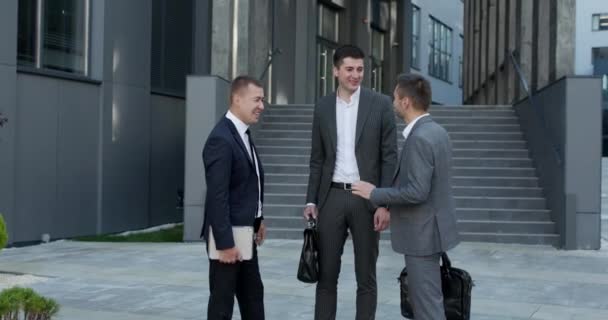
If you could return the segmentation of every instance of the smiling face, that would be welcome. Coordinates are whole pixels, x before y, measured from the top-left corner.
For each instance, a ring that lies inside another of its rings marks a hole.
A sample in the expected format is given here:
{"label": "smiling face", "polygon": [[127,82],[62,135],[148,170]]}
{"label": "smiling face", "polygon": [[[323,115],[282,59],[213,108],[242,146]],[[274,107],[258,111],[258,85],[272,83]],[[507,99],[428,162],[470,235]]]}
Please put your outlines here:
{"label": "smiling face", "polygon": [[264,92],[262,88],[252,84],[248,84],[247,86],[237,91],[233,96],[231,110],[241,121],[248,125],[252,125],[258,122],[261,114],[264,110]]}
{"label": "smiling face", "polygon": [[363,80],[364,70],[364,64],[363,59],[354,58],[346,57],[339,66],[333,68],[333,72],[334,76],[338,79],[339,87],[345,90],[351,94],[355,92],[358,88]]}

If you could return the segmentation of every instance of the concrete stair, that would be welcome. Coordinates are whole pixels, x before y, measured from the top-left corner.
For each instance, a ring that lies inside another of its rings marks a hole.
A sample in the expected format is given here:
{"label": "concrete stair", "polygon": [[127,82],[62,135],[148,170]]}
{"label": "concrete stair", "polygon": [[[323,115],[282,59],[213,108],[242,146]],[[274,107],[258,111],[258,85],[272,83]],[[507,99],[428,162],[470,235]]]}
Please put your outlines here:
{"label": "concrete stair", "polygon": [[[559,237],[549,211],[522,133],[513,108],[509,106],[432,106],[431,111],[433,119],[448,129],[453,145],[453,175],[454,191],[459,230],[464,241],[558,245]],[[267,109],[255,132],[255,141],[266,171],[265,198],[265,216],[270,238],[300,239],[305,224],[301,216],[307,187],[313,105],[270,105]],[[397,134],[399,147],[403,141],[401,133],[405,126],[402,121],[398,120]],[[382,239],[390,239],[389,230],[382,233]]]}

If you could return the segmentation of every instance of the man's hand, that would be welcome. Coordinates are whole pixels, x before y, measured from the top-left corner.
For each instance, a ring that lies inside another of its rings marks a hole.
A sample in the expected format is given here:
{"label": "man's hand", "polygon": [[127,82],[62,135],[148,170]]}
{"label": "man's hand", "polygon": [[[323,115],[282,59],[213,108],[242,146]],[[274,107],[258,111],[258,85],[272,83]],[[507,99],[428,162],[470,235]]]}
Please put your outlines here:
{"label": "man's hand", "polygon": [[365,199],[370,199],[371,192],[376,188],[373,184],[363,181],[359,181],[352,184],[352,193]]}
{"label": "man's hand", "polygon": [[379,232],[384,230],[387,229],[390,223],[390,214],[389,210],[383,207],[380,207],[376,209],[374,216],[374,231],[375,231]]}
{"label": "man's hand", "polygon": [[262,221],[259,228],[257,233],[256,234],[255,241],[258,246],[261,246],[263,243],[265,239],[266,235],[266,230],[264,222]]}
{"label": "man's hand", "polygon": [[318,215],[318,211],[316,205],[309,204],[304,208],[303,215],[306,220],[315,219],[316,219]]}
{"label": "man's hand", "polygon": [[232,248],[223,250],[218,250],[219,256],[219,260],[221,263],[232,264],[236,263],[236,262],[241,260],[241,256],[239,250],[235,247]]}

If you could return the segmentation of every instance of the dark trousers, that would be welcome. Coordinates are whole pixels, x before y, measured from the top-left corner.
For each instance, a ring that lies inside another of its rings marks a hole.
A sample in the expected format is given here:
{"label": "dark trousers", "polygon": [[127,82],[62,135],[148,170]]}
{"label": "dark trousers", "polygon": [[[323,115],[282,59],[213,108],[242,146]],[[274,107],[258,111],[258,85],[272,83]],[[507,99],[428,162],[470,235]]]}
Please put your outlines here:
{"label": "dark trousers", "polygon": [[374,231],[373,220],[373,215],[368,206],[367,201],[354,195],[349,191],[331,188],[328,196],[327,201],[319,213],[318,222],[320,275],[316,290],[315,320],[332,320],[336,318],[337,291],[338,278],[341,266],[341,258],[345,242],[349,230],[353,241],[355,261],[355,269],[357,284],[356,307],[356,320],[374,320],[377,302],[376,265],[379,249],[379,233]]}
{"label": "dark trousers", "polygon": [[234,303],[234,296],[237,298],[242,320],[262,320],[265,318],[263,300],[263,286],[260,275],[257,255],[257,251],[255,248],[252,260],[238,262],[234,264],[224,264],[219,262],[219,260],[210,260],[209,275],[210,294],[207,313],[207,319],[212,320],[217,320],[232,319]]}

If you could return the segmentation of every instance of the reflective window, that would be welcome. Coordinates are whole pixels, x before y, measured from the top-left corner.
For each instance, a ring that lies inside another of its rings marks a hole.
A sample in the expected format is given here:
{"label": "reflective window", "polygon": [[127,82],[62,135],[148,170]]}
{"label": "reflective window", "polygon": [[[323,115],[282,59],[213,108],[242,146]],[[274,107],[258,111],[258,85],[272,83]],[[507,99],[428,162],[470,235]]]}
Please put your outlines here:
{"label": "reflective window", "polygon": [[19,0],[18,27],[18,49],[17,56],[19,65],[39,68],[56,70],[84,75],[88,75],[89,39],[89,8],[90,0],[55,0],[51,1],[33,0]]}
{"label": "reflective window", "polygon": [[430,21],[429,30],[432,37],[429,43],[430,50],[429,51],[429,58],[428,71],[431,76],[447,81],[450,81],[450,69],[452,50],[452,30],[444,24],[432,17],[430,17]]}

